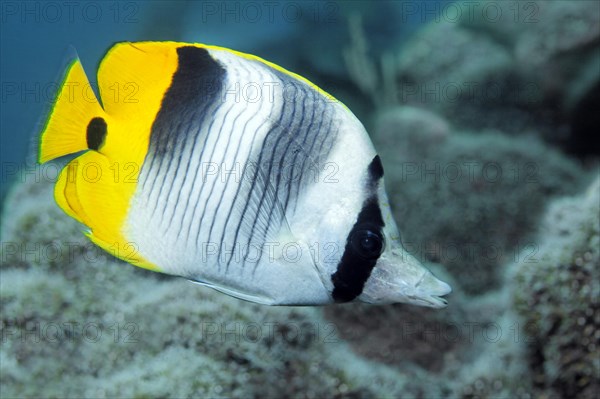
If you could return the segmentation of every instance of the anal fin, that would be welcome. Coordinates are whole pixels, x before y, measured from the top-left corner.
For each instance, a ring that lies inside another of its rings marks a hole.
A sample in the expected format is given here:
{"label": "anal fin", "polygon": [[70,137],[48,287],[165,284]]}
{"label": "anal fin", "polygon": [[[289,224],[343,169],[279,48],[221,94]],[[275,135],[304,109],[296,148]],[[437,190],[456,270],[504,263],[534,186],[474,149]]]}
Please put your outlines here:
{"label": "anal fin", "polygon": [[127,215],[129,211],[129,204],[137,185],[135,181],[128,182],[120,180],[121,176],[115,172],[115,165],[104,155],[94,151],[90,151],[73,160],[63,169],[55,190],[55,197],[58,204],[66,213],[87,226],[89,230],[86,234],[90,240],[114,256],[140,267],[158,271],[160,269],[148,261],[139,253],[137,244],[127,239],[124,232]]}

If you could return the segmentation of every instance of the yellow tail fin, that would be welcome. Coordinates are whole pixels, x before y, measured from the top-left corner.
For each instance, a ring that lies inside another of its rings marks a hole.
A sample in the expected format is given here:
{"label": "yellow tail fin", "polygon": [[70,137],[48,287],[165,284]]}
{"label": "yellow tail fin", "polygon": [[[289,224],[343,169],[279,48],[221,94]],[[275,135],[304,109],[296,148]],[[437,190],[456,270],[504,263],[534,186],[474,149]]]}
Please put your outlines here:
{"label": "yellow tail fin", "polygon": [[[41,134],[38,157],[38,162],[43,163],[56,158],[88,149],[88,130],[92,120],[97,125],[99,120],[105,120],[105,113],[97,99],[78,58],[74,57],[66,69],[60,89]],[[92,129],[101,132],[101,126],[91,126]],[[97,141],[102,136],[97,133],[93,139]]]}

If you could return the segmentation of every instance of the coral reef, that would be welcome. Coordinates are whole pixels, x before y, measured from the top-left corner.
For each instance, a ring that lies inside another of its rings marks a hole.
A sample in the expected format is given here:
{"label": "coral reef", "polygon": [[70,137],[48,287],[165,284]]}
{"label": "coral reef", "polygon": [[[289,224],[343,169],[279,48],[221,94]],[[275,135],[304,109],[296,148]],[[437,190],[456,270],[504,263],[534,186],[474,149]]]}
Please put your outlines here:
{"label": "coral reef", "polygon": [[385,50],[378,62],[368,58],[366,39],[359,23],[350,21],[350,44],[346,50],[346,62],[351,78],[376,107],[398,104],[422,107],[440,114],[458,129],[478,131],[496,129],[511,134],[534,133],[578,156],[594,155],[600,151],[599,141],[590,140],[587,132],[597,130],[600,126],[595,110],[599,106],[600,65],[600,12],[596,3],[589,1],[564,1],[519,3],[488,1],[476,3],[457,3],[458,15],[451,17],[448,11],[425,26],[407,42]]}
{"label": "coral reef", "polygon": [[0,379],[3,397],[104,397],[226,396],[249,397],[274,397],[283,392],[293,396],[320,397],[339,395],[377,397],[394,393],[399,396],[408,378],[385,366],[371,363],[354,355],[338,336],[336,325],[323,319],[318,309],[265,307],[240,301],[180,279],[145,271],[116,260],[89,243],[78,230],[80,226],[61,212],[52,201],[52,185],[48,182],[18,184],[9,196],[2,220],[2,242],[0,292],[1,336]]}
{"label": "coral reef", "polygon": [[[511,279],[499,290],[474,297],[461,290],[463,275],[451,276],[438,264],[429,264],[433,272],[456,287],[447,310],[438,311],[400,305],[378,307],[356,304],[319,308],[267,307],[243,302],[179,279],[137,269],[105,254],[82,238],[78,224],[63,214],[52,202],[52,185],[48,182],[20,184],[10,193],[1,226],[0,305],[1,322],[0,379],[4,396],[89,397],[230,396],[275,397],[283,393],[305,397],[524,397],[547,392],[573,393],[582,387],[591,393],[589,364],[597,353],[597,328],[592,325],[598,312],[588,310],[581,300],[599,297],[597,291],[573,291],[576,295],[565,302],[560,289],[565,280],[552,270],[554,263],[518,266],[517,286],[511,289]],[[574,200],[559,200],[547,221],[550,241],[542,246],[558,254],[596,247],[599,227],[588,219],[598,208],[597,194],[587,196],[583,208]],[[598,252],[591,251],[572,261],[586,270],[569,269],[582,289],[597,277]],[[559,317],[560,328],[540,328],[532,338],[511,310],[514,295],[519,314],[534,323]],[[589,340],[574,360],[570,357],[579,338]],[[582,309],[586,325],[580,326],[581,317],[564,317]],[[431,130],[435,136],[444,131],[435,122]],[[544,290],[556,289],[558,297],[543,294]],[[537,370],[536,379],[529,378],[530,369]],[[546,363],[535,363],[542,352]],[[574,380],[580,385],[564,389]],[[563,222],[555,223],[560,214]]]}
{"label": "coral reef", "polygon": [[539,230],[539,248],[512,266],[514,305],[526,326],[531,339],[528,351],[534,381],[537,387],[549,391],[553,396],[568,397],[595,398],[600,390],[600,284],[600,179],[597,179],[585,193],[579,197],[566,198],[555,201],[549,209]]}
{"label": "coral reef", "polygon": [[[431,398],[442,397],[462,398],[503,397],[528,398],[535,391],[529,376],[527,359],[524,355],[525,343],[520,337],[521,332],[515,315],[511,310],[510,293],[505,289],[476,297],[465,295],[459,288],[453,293],[448,308],[441,312],[399,305],[376,307],[359,304],[325,308],[325,317],[338,326],[340,337],[347,341],[355,352],[373,361],[390,365],[399,370],[402,374],[415,373],[419,378],[407,385],[403,396]],[[448,281],[453,282],[437,265],[429,264],[435,273]]]}
{"label": "coral reef", "polygon": [[[415,40],[411,41],[396,54],[395,78],[397,103],[423,107],[438,112],[459,128],[480,129],[492,128],[519,133],[532,127],[530,111],[532,107],[537,107],[540,100],[530,86],[520,80],[514,70],[514,61],[508,49],[486,36],[462,28],[456,24],[439,22],[431,24],[423,29]],[[485,117],[481,114],[487,110]],[[539,126],[536,120],[535,127]]]}
{"label": "coral reef", "polygon": [[464,18],[461,25],[470,30],[487,35],[504,44],[514,57],[513,69],[518,76],[521,88],[531,88],[523,91],[532,101],[527,108],[537,116],[556,123],[549,126],[543,124],[543,119],[536,122],[545,128],[541,131],[545,137],[561,145],[569,152],[577,154],[597,154],[600,150],[599,141],[589,141],[588,132],[597,130],[599,123],[595,112],[600,100],[600,52],[597,47],[600,42],[600,10],[597,3],[586,1],[544,1],[516,4],[488,1],[493,7],[497,7],[504,16],[497,21],[485,21],[481,18],[470,19]]}
{"label": "coral reef", "polygon": [[[464,359],[463,354],[469,346],[461,331],[468,318],[467,311],[468,306],[464,295],[455,289],[452,295],[452,301],[448,308],[441,312],[436,310],[419,308],[400,304],[374,307],[366,304],[353,304],[325,307],[325,316],[339,327],[340,336],[351,344],[355,351],[363,356],[376,361],[402,368],[417,366],[435,374],[441,373],[446,366],[455,359]],[[448,282],[454,283],[452,277],[444,272],[439,265],[430,264],[430,269],[439,277]]]}
{"label": "coral reef", "polygon": [[544,204],[553,196],[576,192],[581,186],[580,180],[585,174],[578,165],[533,137],[521,137],[508,140],[501,133],[483,132],[475,134],[453,131],[443,119],[425,110],[408,107],[389,108],[378,116],[372,137],[386,168],[386,185],[394,213],[408,250],[423,258],[444,264],[467,293],[481,293],[498,286],[503,274],[503,266],[520,248],[529,244],[528,237],[535,227]]}

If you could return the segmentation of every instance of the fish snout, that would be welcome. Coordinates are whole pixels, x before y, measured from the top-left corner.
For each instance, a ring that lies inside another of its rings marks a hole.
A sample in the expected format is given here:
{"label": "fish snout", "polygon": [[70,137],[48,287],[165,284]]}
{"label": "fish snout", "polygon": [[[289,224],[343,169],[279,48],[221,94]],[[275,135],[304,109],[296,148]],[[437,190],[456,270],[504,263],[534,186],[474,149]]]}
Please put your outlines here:
{"label": "fish snout", "polygon": [[380,259],[364,289],[360,299],[365,302],[382,304],[397,303],[404,303],[434,308],[443,308],[447,306],[447,301],[443,297],[452,291],[450,285],[436,278],[430,271],[411,255],[405,253],[401,254],[395,253],[391,256]]}
{"label": "fish snout", "polygon": [[421,278],[413,288],[413,293],[407,295],[407,298],[414,302],[413,303],[424,306],[435,308],[443,308],[447,306],[447,300],[442,297],[452,292],[450,285],[436,278],[429,270],[425,270]]}

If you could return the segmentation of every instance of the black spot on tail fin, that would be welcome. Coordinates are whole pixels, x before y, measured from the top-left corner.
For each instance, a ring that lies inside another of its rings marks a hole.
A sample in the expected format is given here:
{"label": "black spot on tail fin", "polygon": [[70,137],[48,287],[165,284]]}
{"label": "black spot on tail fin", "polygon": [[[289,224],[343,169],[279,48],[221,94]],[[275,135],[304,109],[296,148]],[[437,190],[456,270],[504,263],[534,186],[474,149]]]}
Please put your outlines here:
{"label": "black spot on tail fin", "polygon": [[94,117],[89,123],[87,127],[87,144],[88,148],[93,150],[98,151],[103,144],[104,144],[107,133],[107,126],[106,122],[103,118],[99,117]]}

